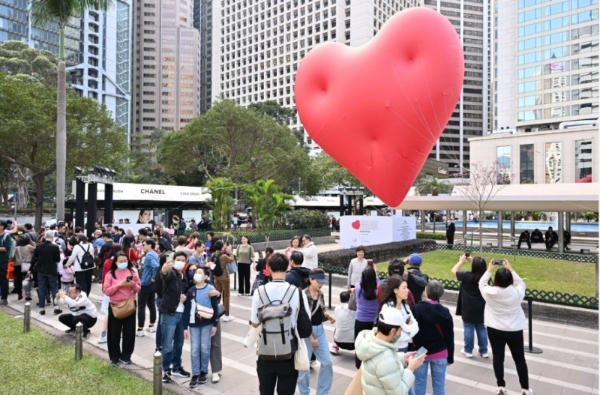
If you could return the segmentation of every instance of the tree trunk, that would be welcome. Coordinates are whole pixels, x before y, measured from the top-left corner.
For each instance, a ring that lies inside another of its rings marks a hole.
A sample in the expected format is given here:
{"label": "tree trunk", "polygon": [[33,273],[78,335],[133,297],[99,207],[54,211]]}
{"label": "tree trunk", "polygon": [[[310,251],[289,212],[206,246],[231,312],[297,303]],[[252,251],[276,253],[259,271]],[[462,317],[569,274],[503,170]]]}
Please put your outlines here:
{"label": "tree trunk", "polygon": [[479,230],[480,248],[480,254],[484,253],[483,252],[483,235],[482,226],[483,210],[479,210],[479,216],[478,220],[479,224]]}
{"label": "tree trunk", "polygon": [[34,227],[39,230],[41,226],[42,222],[43,211],[44,195],[44,175],[35,175],[33,179],[35,186],[36,193],[35,200],[35,222]]}
{"label": "tree trunk", "polygon": [[[57,102],[57,122],[56,145],[56,221],[64,220],[65,203],[66,153],[67,140],[66,125],[66,65],[64,59],[64,28],[61,28],[60,33],[59,59],[58,64]],[[38,198],[40,197],[36,197],[36,206]]]}

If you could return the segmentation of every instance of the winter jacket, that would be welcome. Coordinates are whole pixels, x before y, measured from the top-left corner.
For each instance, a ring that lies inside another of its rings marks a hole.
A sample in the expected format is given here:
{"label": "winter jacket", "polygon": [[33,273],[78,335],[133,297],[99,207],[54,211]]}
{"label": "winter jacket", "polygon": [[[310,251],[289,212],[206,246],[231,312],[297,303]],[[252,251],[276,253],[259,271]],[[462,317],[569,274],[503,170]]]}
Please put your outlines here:
{"label": "winter jacket", "polygon": [[85,314],[93,318],[97,318],[97,310],[94,304],[87,296],[85,292],[81,291],[79,295],[74,299],[67,296],[64,298],[59,299],[60,303],[67,305],[69,309],[74,316]]}
{"label": "winter jacket", "polygon": [[142,272],[141,285],[144,286],[152,285],[154,281],[152,281],[156,274],[159,268],[159,258],[155,251],[151,251],[146,254],[142,268]]}
{"label": "winter jacket", "polygon": [[413,338],[413,344],[415,348],[425,347],[428,350],[427,355],[438,353],[446,349],[448,353],[447,361],[449,365],[453,363],[454,347],[453,319],[448,309],[437,302],[427,301],[421,301],[412,308],[413,316],[419,324],[419,331]]}
{"label": "winter jacket", "polygon": [[158,307],[161,314],[173,315],[176,311],[180,303],[181,295],[186,293],[188,281],[181,273],[179,273],[174,269],[169,269],[166,274],[161,271],[157,274],[161,277],[162,283],[162,296],[161,305]]}
{"label": "winter jacket", "polygon": [[371,331],[365,330],[360,332],[355,341],[357,357],[362,361],[362,379],[363,395],[406,395],[413,384],[414,380],[414,375],[410,370],[406,369],[407,365],[404,360],[404,353],[397,353],[395,344],[379,339],[375,335],[376,329]]}
{"label": "winter jacket", "polygon": [[310,269],[318,268],[318,254],[317,249],[313,242],[309,242],[306,246],[305,245],[302,251],[304,258],[303,263],[303,267]]}
{"label": "winter jacket", "polygon": [[409,289],[413,295],[416,303],[418,303],[422,300],[422,296],[425,288],[428,282],[428,276],[424,273],[417,267],[409,267],[407,270],[407,285]]}
{"label": "winter jacket", "polygon": [[287,274],[286,272],[285,281],[301,289],[306,289],[308,285],[308,280],[310,273],[310,269],[303,267],[293,267]]}
{"label": "winter jacket", "polygon": [[524,297],[526,288],[525,284],[515,271],[512,272],[513,280],[514,285],[504,288],[488,285],[491,275],[490,271],[486,271],[479,281],[479,287],[483,298],[486,302],[484,313],[484,322],[486,326],[499,330],[506,331],[519,331],[527,328],[527,322],[521,304]]}
{"label": "winter jacket", "polygon": [[56,245],[47,240],[42,243],[37,245],[34,251],[32,262],[32,271],[36,272],[40,274],[54,275],[58,275],[57,267],[57,263],[61,261],[60,248]]}

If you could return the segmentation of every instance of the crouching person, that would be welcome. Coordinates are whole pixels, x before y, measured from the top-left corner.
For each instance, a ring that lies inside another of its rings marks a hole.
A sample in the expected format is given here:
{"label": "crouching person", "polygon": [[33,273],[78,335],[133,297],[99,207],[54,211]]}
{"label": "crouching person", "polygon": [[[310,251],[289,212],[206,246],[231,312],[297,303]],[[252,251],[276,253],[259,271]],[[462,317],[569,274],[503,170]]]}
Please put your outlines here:
{"label": "crouching person", "polygon": [[83,327],[83,336],[86,340],[90,335],[90,328],[96,324],[97,320],[97,310],[94,304],[88,298],[79,285],[75,284],[70,286],[67,293],[63,290],[59,291],[56,296],[57,302],[64,304],[68,307],[71,313],[67,314],[63,314],[58,317],[60,322],[69,328],[66,333],[74,332],[78,323],[82,323]]}
{"label": "crouching person", "polygon": [[414,371],[422,365],[425,358],[425,354],[413,359],[414,352],[402,353],[396,353],[396,343],[402,332],[403,317],[400,310],[384,305],[381,311],[376,329],[361,331],[356,339],[356,355],[362,362],[362,386],[365,394],[374,395],[407,395],[414,382]]}

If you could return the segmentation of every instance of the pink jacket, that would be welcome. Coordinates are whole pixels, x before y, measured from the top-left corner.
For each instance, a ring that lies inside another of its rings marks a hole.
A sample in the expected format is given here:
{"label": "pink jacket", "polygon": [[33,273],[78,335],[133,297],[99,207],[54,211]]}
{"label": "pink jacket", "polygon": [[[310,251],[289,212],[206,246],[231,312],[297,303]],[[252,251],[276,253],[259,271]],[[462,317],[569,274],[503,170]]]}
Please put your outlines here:
{"label": "pink jacket", "polygon": [[[126,270],[115,269],[115,279],[109,271],[103,280],[103,293],[110,297],[110,303],[119,303],[128,299],[133,296],[134,297],[140,291],[141,287],[140,279],[136,270]],[[127,279],[130,274],[133,278],[134,286],[118,286],[121,282]]]}

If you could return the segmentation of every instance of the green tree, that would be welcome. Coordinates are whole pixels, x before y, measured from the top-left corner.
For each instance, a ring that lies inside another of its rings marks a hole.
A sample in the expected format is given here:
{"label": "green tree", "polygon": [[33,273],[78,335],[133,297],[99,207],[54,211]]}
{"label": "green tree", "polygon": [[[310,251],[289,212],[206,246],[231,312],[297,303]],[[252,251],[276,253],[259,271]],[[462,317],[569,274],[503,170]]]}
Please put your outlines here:
{"label": "green tree", "polygon": [[287,108],[280,105],[277,101],[272,100],[270,101],[252,103],[247,107],[260,115],[266,115],[271,117],[279,124],[287,127],[295,117],[295,110],[292,108]]}
{"label": "green tree", "polygon": [[19,41],[7,41],[0,44],[0,72],[7,74],[14,78],[20,79],[24,81],[39,82],[47,87],[57,87],[57,59],[51,52],[34,49],[29,47],[27,43]]}
{"label": "green tree", "polygon": [[232,195],[237,186],[230,180],[223,178],[212,178],[206,183],[206,187],[209,191],[211,195],[212,215],[212,221],[213,229],[218,230],[224,230],[228,227],[229,221],[229,215],[232,211],[234,202],[233,201]]}
{"label": "green tree", "polygon": [[132,135],[127,161],[123,171],[116,178],[120,182],[171,185],[176,183],[170,176],[166,174],[163,167],[153,159],[153,153],[157,150],[162,138],[166,133],[164,130],[155,130],[149,135],[145,135],[137,133]]}
{"label": "green tree", "polygon": [[282,220],[285,212],[289,211],[291,207],[288,203],[293,197],[282,192],[280,187],[276,185],[274,180],[259,180],[253,186],[245,188],[248,198],[252,205],[253,213],[253,219],[256,223],[257,229],[271,229],[275,227],[278,222]]}
{"label": "green tree", "polygon": [[310,178],[306,180],[303,179],[303,183],[306,182],[307,184],[306,188],[312,191],[316,190],[318,191],[330,188],[335,188],[339,186],[354,187],[360,187],[362,185],[350,172],[335,161],[326,153],[323,151],[311,159],[310,168]]}
{"label": "green tree", "polygon": [[109,7],[109,0],[32,0],[31,7],[34,25],[42,26],[49,22],[57,22],[59,27],[59,45],[57,87],[57,97],[56,142],[55,146],[56,152],[56,219],[64,219],[64,212],[67,154],[67,86],[64,39],[65,35],[65,29],[69,21],[73,17],[81,16],[82,12],[88,9],[105,10]]}
{"label": "green tree", "polygon": [[[36,216],[35,227],[41,226],[44,192],[44,183],[47,177],[56,171],[57,152],[54,142],[56,119],[56,90],[36,83],[10,78],[0,72],[0,113],[4,119],[0,123],[0,141],[3,141],[3,148],[0,152],[0,160],[29,169],[35,188]],[[66,162],[71,170],[75,166],[85,167],[97,164],[119,170],[127,150],[124,129],[117,126],[104,106],[89,98],[80,98],[73,94],[67,96],[66,101],[68,111],[67,122],[68,143],[66,147]],[[61,198],[65,198],[64,187]]]}
{"label": "green tree", "polygon": [[452,185],[447,182],[434,177],[422,177],[417,180],[415,184],[415,191],[421,195],[425,195],[430,194],[433,196],[438,196],[439,193],[448,193],[452,191]]}
{"label": "green tree", "polygon": [[169,133],[162,138],[158,151],[158,162],[163,165],[166,173],[175,178],[197,168],[207,179],[221,177],[226,178],[237,184],[248,185],[260,179],[274,179],[277,184],[282,185],[291,182],[297,185],[301,169],[308,169],[309,158],[287,127],[280,125],[270,115],[259,115],[253,110],[239,106],[230,100],[224,100],[214,104],[209,111],[195,119],[182,130]]}

